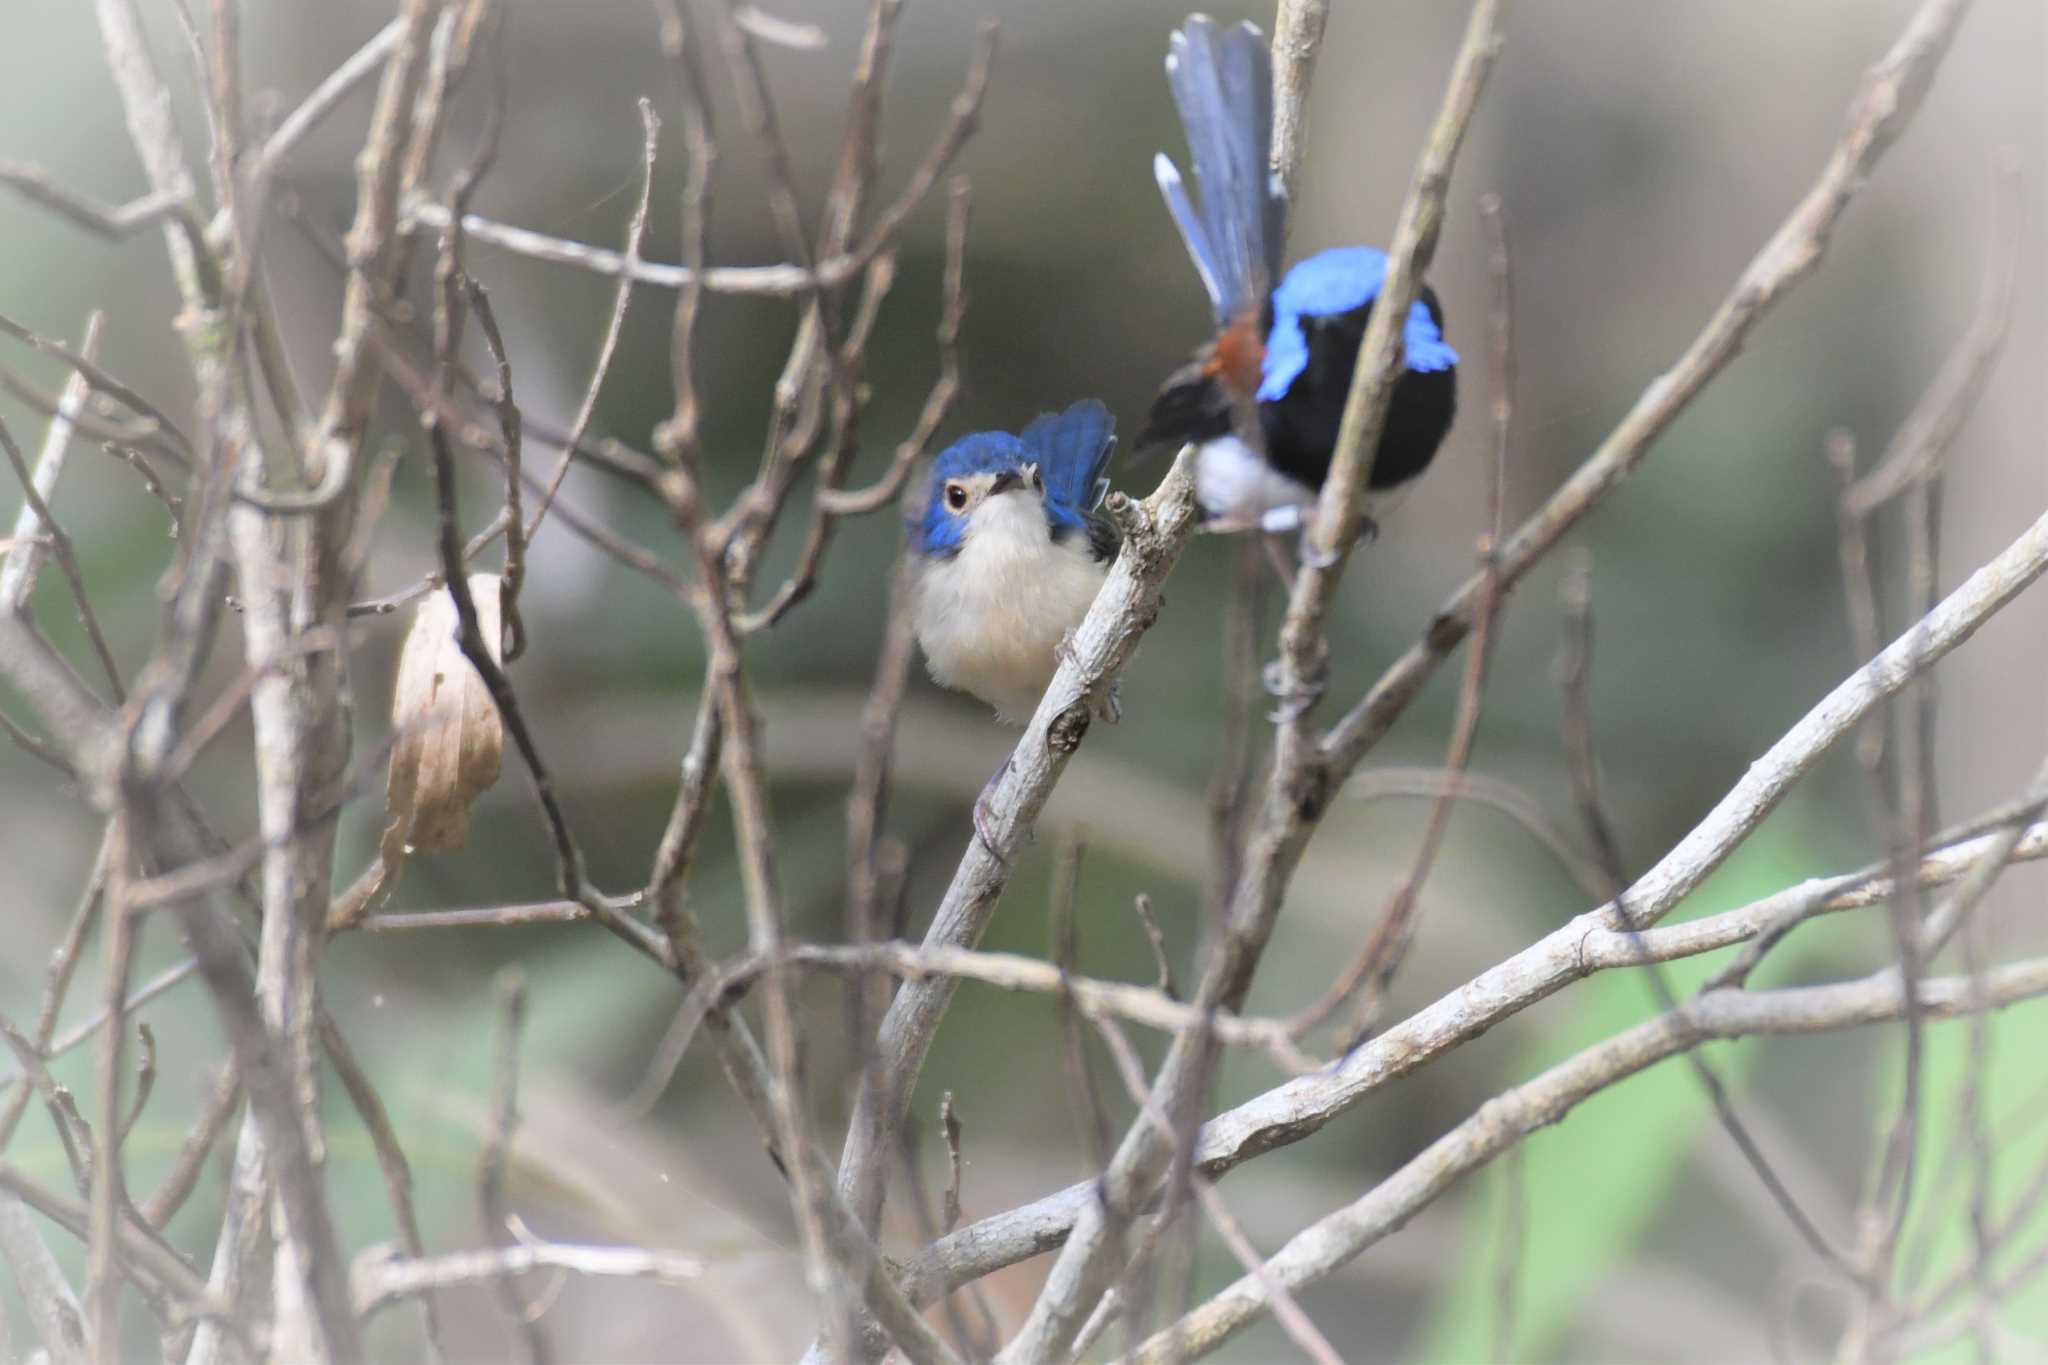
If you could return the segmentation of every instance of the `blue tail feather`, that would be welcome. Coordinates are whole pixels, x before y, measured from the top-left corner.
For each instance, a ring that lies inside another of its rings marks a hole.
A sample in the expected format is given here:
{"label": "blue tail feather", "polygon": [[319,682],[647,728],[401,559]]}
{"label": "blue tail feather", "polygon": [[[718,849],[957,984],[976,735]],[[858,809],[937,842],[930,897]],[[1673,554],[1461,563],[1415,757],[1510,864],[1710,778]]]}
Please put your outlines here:
{"label": "blue tail feather", "polygon": [[1154,164],[1155,179],[1185,247],[1199,274],[1205,291],[1221,313],[1223,295],[1222,276],[1204,226],[1189,198],[1178,169],[1164,152],[1155,155]]}
{"label": "blue tail feather", "polygon": [[1062,412],[1042,414],[1026,426],[1017,437],[1037,461],[1049,502],[1061,513],[1072,513],[1077,519],[1093,510],[1099,498],[1099,483],[1115,442],[1113,418],[1104,403],[1093,399],[1078,401]]}
{"label": "blue tail feather", "polygon": [[1283,205],[1268,166],[1272,116],[1270,64],[1263,33],[1248,22],[1221,29],[1206,15],[1193,15],[1171,37],[1165,68],[1187,140],[1201,206],[1197,214],[1169,160],[1155,160],[1155,177],[1208,290],[1220,324],[1228,323],[1246,308],[1261,303],[1277,275]]}

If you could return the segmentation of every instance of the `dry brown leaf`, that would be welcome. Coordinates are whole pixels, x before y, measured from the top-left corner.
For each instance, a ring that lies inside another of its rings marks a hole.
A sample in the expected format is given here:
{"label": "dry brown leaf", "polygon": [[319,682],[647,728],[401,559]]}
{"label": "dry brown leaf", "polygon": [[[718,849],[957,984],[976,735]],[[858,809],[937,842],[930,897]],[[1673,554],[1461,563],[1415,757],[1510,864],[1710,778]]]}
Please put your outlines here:
{"label": "dry brown leaf", "polygon": [[[349,927],[388,895],[406,861],[413,853],[453,850],[467,842],[470,804],[499,779],[504,738],[502,720],[484,682],[460,648],[458,615],[452,595],[442,588],[421,601],[400,653],[391,714],[395,735],[387,777],[387,817],[377,865],[335,901],[329,929]],[[484,573],[468,579],[482,635],[493,660],[502,658],[501,577]]]}

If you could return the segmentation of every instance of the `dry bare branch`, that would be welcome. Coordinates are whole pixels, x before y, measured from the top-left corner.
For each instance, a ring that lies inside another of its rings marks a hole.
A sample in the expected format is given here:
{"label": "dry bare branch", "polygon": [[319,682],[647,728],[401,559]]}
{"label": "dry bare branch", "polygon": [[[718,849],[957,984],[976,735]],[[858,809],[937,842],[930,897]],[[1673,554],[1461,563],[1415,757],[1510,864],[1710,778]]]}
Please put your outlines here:
{"label": "dry bare branch", "polygon": [[[1010,863],[1092,720],[1097,696],[1105,695],[1159,609],[1162,585],[1195,526],[1191,463],[1185,450],[1156,491],[1141,504],[1113,492],[1106,506],[1119,523],[1124,543],[1114,566],[1006,766],[988,794],[989,827],[998,847],[972,839],[923,941],[927,949],[970,946],[978,940],[1008,880]],[[840,1192],[862,1223],[872,1227],[882,1205],[885,1183],[883,1156],[953,992],[952,978],[905,984],[882,1022],[877,1042],[886,1089],[862,1086],[840,1165]]]}
{"label": "dry bare branch", "polygon": [[[529,540],[537,533],[566,475],[572,458],[588,432],[606,376],[615,355],[631,300],[633,279],[629,270],[621,273],[596,363],[563,445],[561,456],[530,522],[524,527],[523,540]],[[630,264],[638,262],[649,214],[660,124],[651,102],[643,98],[637,104],[643,128],[642,178],[638,199],[628,224],[624,258]],[[519,584],[510,585],[515,602]]]}
{"label": "dry bare branch", "polygon": [[1277,9],[1271,45],[1273,72],[1273,123],[1270,154],[1272,171],[1279,179],[1285,198],[1291,205],[1302,159],[1308,96],[1329,13],[1329,0],[1281,0]]}
{"label": "dry bare branch", "polygon": [[2010,148],[2000,158],[1993,198],[1991,231],[1979,301],[1969,324],[1935,378],[1896,432],[1874,468],[1855,483],[1846,498],[1846,511],[1865,519],[1883,504],[1934,473],[1977,400],[2002,349],[2010,322],[2022,234],[2021,174]]}
{"label": "dry bare branch", "polygon": [[[1306,722],[1307,709],[1323,687],[1328,658],[1321,623],[1362,520],[1362,500],[1394,381],[1405,365],[1399,330],[1433,252],[1451,171],[1499,44],[1500,5],[1494,0],[1480,0],[1473,9],[1438,113],[1428,134],[1390,246],[1385,277],[1364,338],[1330,468],[1304,542],[1305,561],[1296,575],[1281,632],[1277,688],[1281,701],[1273,764],[1222,937],[1194,997],[1204,1015],[1240,1006],[1277,915],[1287,875],[1330,793],[1317,743]],[[1123,1227],[1170,1162],[1171,1152],[1149,1125],[1132,1126],[1104,1178],[1104,1195],[1070,1236],[1025,1324],[999,1358],[1006,1365],[1032,1365],[1061,1356],[1109,1281],[1107,1248],[1120,1240]],[[1178,1039],[1154,1084],[1168,1113],[1177,1113],[1205,1088],[1202,1031]]]}
{"label": "dry bare branch", "polygon": [[[504,1190],[506,1164],[519,1118],[518,1099],[519,1048],[526,1010],[526,987],[523,975],[515,966],[501,974],[496,987],[498,1011],[492,1079],[489,1134],[478,1159],[477,1185],[479,1210],[484,1234],[502,1256],[515,1240],[515,1230]],[[527,1360],[539,1365],[553,1358],[545,1333],[510,1276],[491,1276],[490,1283],[513,1337],[521,1343]]]}
{"label": "dry bare branch", "polygon": [[[1879,159],[1912,119],[1967,6],[1967,0],[1925,0],[1886,55],[1868,71],[1847,115],[1846,127],[1815,184],[1753,260],[1685,353],[1643,391],[1629,412],[1563,486],[1500,547],[1501,585],[1510,587],[1625,476],[1646,458],[1655,441],[1707,383],[1733,360],[1752,328],[1781,297],[1817,268],[1834,226]],[[1484,585],[1484,575],[1473,575],[1438,610],[1423,639],[1393,664],[1323,740],[1332,782],[1340,782],[1386,731],[1438,665],[1469,631]]]}
{"label": "dry bare branch", "polygon": [[[1734,911],[1633,935],[1605,928],[1590,914],[1577,922],[1577,965],[1583,970],[1601,970],[1690,956],[1733,944],[1764,942],[1786,923],[1819,911],[1834,912],[1885,904],[1892,892],[1883,866],[1856,873],[1806,882]],[[1351,1103],[1344,1096],[1351,1068],[1347,1061],[1318,1077],[1288,1084],[1217,1118],[1206,1131],[1201,1152],[1203,1169],[1213,1175],[1315,1131]],[[937,1287],[927,1277],[941,1274],[966,1279],[1058,1245],[1082,1204],[1094,1194],[1085,1182],[1010,1213],[990,1218],[927,1253],[914,1264],[906,1283],[920,1303]],[[1960,879],[1986,856],[1996,836],[1978,836],[1930,854],[1918,871],[1921,884],[1933,887]],[[2033,825],[2018,848],[2048,857],[2048,826]],[[1473,983],[1472,1004],[1500,984],[1483,977]],[[1432,1046],[1417,1036],[1388,1038],[1395,1050],[1413,1043]],[[1725,971],[1707,989],[1721,989],[1739,978]],[[1485,1017],[1467,1022],[1481,1032],[1496,1021]]]}
{"label": "dry bare branch", "polygon": [[55,1365],[83,1365],[90,1359],[85,1320],[77,1297],[19,1195],[11,1192],[0,1193],[0,1257],[8,1265],[39,1340]]}
{"label": "dry bare branch", "polygon": [[689,1284],[703,1275],[704,1265],[697,1257],[636,1247],[583,1246],[551,1242],[522,1242],[497,1248],[449,1253],[429,1257],[403,1256],[391,1245],[373,1247],[356,1257],[351,1273],[357,1312],[366,1318],[403,1299],[476,1284],[502,1285],[538,1269],[559,1269],[590,1276],[648,1279],[667,1284]]}
{"label": "dry bare branch", "polygon": [[240,1073],[232,1056],[220,1068],[201,1113],[159,1184],[138,1206],[145,1220],[159,1228],[164,1227],[197,1188],[206,1160],[241,1103]]}
{"label": "dry bare branch", "polygon": [[[1454,1181],[1490,1161],[1539,1128],[1556,1123],[1583,1099],[1659,1061],[1713,1041],[1762,1034],[1806,1033],[1861,1026],[1900,1017],[1905,993],[1894,974],[1883,973],[1859,982],[1762,992],[1723,990],[1704,995],[1580,1053],[1525,1083],[1501,1093],[1355,1202],[1298,1233],[1262,1267],[1266,1278],[1292,1289],[1327,1275],[1397,1228]],[[1270,1301],[1258,1278],[1247,1276],[1172,1328],[1190,1354],[1211,1351],[1269,1308]],[[2048,959],[2034,959],[2002,967],[1989,974],[1982,998],[1986,1007],[1997,1008],[2048,993]],[[1969,1007],[1973,987],[1966,978],[1918,982],[1920,997],[1931,1018],[1958,1017]],[[1132,1357],[1147,1362],[1168,1359],[1169,1333],[1160,1333]]]}

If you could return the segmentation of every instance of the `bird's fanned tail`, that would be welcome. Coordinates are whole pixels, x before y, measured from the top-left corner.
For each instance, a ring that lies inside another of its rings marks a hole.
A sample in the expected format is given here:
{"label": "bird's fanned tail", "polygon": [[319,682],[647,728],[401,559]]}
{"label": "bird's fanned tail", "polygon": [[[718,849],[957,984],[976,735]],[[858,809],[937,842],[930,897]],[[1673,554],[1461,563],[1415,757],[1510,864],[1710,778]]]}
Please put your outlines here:
{"label": "bird's fanned tail", "polygon": [[1264,35],[1247,22],[1221,28],[1206,15],[1193,15],[1172,35],[1165,67],[1187,140],[1200,204],[1193,203],[1172,161],[1162,153],[1154,160],[1155,178],[1222,325],[1262,303],[1276,278],[1283,233],[1284,203],[1268,164],[1272,117],[1270,63]]}
{"label": "bird's fanned tail", "polygon": [[1037,463],[1050,500],[1059,511],[1081,516],[1093,510],[1100,499],[1102,475],[1115,444],[1114,420],[1104,403],[1091,399],[1078,402],[1059,413],[1045,413],[1028,424],[1018,435]]}

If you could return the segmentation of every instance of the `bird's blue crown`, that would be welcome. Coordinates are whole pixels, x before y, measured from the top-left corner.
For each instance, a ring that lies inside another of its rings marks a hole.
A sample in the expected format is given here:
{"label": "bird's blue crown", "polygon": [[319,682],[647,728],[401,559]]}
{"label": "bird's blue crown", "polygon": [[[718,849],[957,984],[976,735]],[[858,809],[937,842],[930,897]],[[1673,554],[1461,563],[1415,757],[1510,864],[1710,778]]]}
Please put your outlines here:
{"label": "bird's blue crown", "polygon": [[[1384,283],[1387,260],[1385,252],[1366,246],[1327,249],[1295,264],[1272,294],[1273,323],[1265,347],[1258,398],[1264,402],[1280,400],[1309,363],[1309,348],[1303,319],[1335,316],[1357,309],[1377,297]],[[1411,306],[1403,331],[1407,369],[1424,373],[1448,370],[1458,363],[1458,353],[1447,343],[1425,304],[1418,297]]]}

